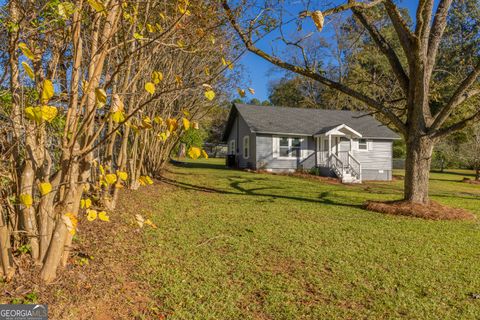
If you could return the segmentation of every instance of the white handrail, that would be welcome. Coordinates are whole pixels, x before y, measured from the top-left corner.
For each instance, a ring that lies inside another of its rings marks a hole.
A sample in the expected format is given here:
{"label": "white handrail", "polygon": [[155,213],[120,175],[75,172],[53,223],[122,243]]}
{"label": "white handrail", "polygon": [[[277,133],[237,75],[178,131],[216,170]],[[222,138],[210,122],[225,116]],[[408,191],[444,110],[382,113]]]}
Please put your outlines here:
{"label": "white handrail", "polygon": [[[361,165],[360,161],[358,161],[349,151],[348,153],[349,159],[349,163],[350,167],[356,174],[359,180],[361,180]],[[350,157],[356,165],[356,167],[354,167],[350,161]],[[357,166],[358,168],[358,169],[356,168]]]}

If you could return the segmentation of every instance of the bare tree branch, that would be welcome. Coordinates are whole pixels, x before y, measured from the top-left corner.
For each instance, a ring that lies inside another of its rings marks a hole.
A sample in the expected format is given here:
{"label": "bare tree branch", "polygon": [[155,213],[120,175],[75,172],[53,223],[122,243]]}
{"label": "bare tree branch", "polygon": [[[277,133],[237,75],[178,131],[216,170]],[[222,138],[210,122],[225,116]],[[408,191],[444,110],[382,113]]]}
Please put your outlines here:
{"label": "bare tree branch", "polygon": [[409,79],[397,55],[394,50],[369,19],[363,12],[359,10],[354,8],[352,10],[355,16],[359,19],[362,24],[368,31],[370,35],[377,45],[382,53],[383,53],[388,60],[393,71],[402,88],[404,93],[407,94],[409,89]]}
{"label": "bare tree branch", "polygon": [[441,0],[438,6],[430,33],[428,45],[427,62],[427,74],[430,79],[432,71],[434,67],[437,54],[438,50],[445,28],[447,24],[447,19],[448,11],[452,3],[452,0]]}
{"label": "bare tree branch", "polygon": [[431,131],[435,130],[441,127],[446,120],[454,109],[458,105],[470,97],[469,93],[467,93],[468,89],[472,86],[480,75],[480,61],[479,61],[472,72],[468,75],[458,87],[446,105],[435,115],[433,124],[431,125],[430,130]]}
{"label": "bare tree branch", "polygon": [[410,60],[412,56],[412,47],[414,39],[414,35],[409,28],[406,21],[402,16],[398,8],[392,0],[389,0],[384,3],[387,12],[398,36],[403,49],[405,54]]}
{"label": "bare tree branch", "polygon": [[470,124],[478,120],[480,120],[480,109],[477,111],[472,115],[454,124],[444,128],[438,130],[431,136],[434,138],[439,138],[443,136],[447,135],[455,131],[461,130]]}

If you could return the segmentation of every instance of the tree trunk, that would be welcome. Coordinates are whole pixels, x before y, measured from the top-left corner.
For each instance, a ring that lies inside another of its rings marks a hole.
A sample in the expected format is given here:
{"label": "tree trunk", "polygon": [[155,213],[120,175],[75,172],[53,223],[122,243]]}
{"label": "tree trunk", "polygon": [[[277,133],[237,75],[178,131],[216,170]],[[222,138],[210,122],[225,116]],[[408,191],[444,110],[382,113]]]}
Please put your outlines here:
{"label": "tree trunk", "polygon": [[480,179],[480,167],[477,167],[476,169],[476,173],[475,180],[479,181]]}
{"label": "tree trunk", "polygon": [[434,142],[430,137],[416,135],[407,138],[407,153],[405,167],[404,194],[404,199],[413,203],[428,204],[429,200],[428,192],[429,190],[429,174]]}

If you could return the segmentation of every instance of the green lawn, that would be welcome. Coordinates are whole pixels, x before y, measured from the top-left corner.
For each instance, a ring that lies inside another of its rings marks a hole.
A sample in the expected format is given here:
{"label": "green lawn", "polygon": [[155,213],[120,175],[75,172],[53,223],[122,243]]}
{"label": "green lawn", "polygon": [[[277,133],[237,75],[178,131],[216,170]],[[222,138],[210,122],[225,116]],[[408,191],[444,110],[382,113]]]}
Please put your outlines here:
{"label": "green lawn", "polygon": [[[170,168],[166,174],[169,186],[155,195],[139,193],[139,203],[148,202],[158,229],[147,231],[141,279],[152,285],[159,309],[171,319],[382,319],[480,319],[480,299],[473,299],[471,294],[480,294],[480,230],[478,222],[438,222],[379,214],[363,210],[360,206],[368,199],[396,199],[401,197],[402,181],[345,186],[294,177],[252,173],[225,169],[221,160],[206,160]],[[480,186],[459,182],[468,171],[447,174],[432,174],[431,191],[432,198],[444,204],[466,208],[480,215]]]}

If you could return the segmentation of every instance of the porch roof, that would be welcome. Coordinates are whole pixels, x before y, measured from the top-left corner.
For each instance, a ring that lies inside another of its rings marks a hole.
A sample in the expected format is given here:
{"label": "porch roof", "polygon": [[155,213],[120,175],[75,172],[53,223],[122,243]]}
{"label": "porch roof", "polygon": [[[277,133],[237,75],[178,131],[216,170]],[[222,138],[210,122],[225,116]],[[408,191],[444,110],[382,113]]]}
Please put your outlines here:
{"label": "porch roof", "polygon": [[314,134],[314,137],[323,136],[335,135],[338,136],[353,136],[358,138],[362,138],[362,134],[361,134],[347,125],[345,124],[341,124],[337,125],[323,128],[321,130]]}

